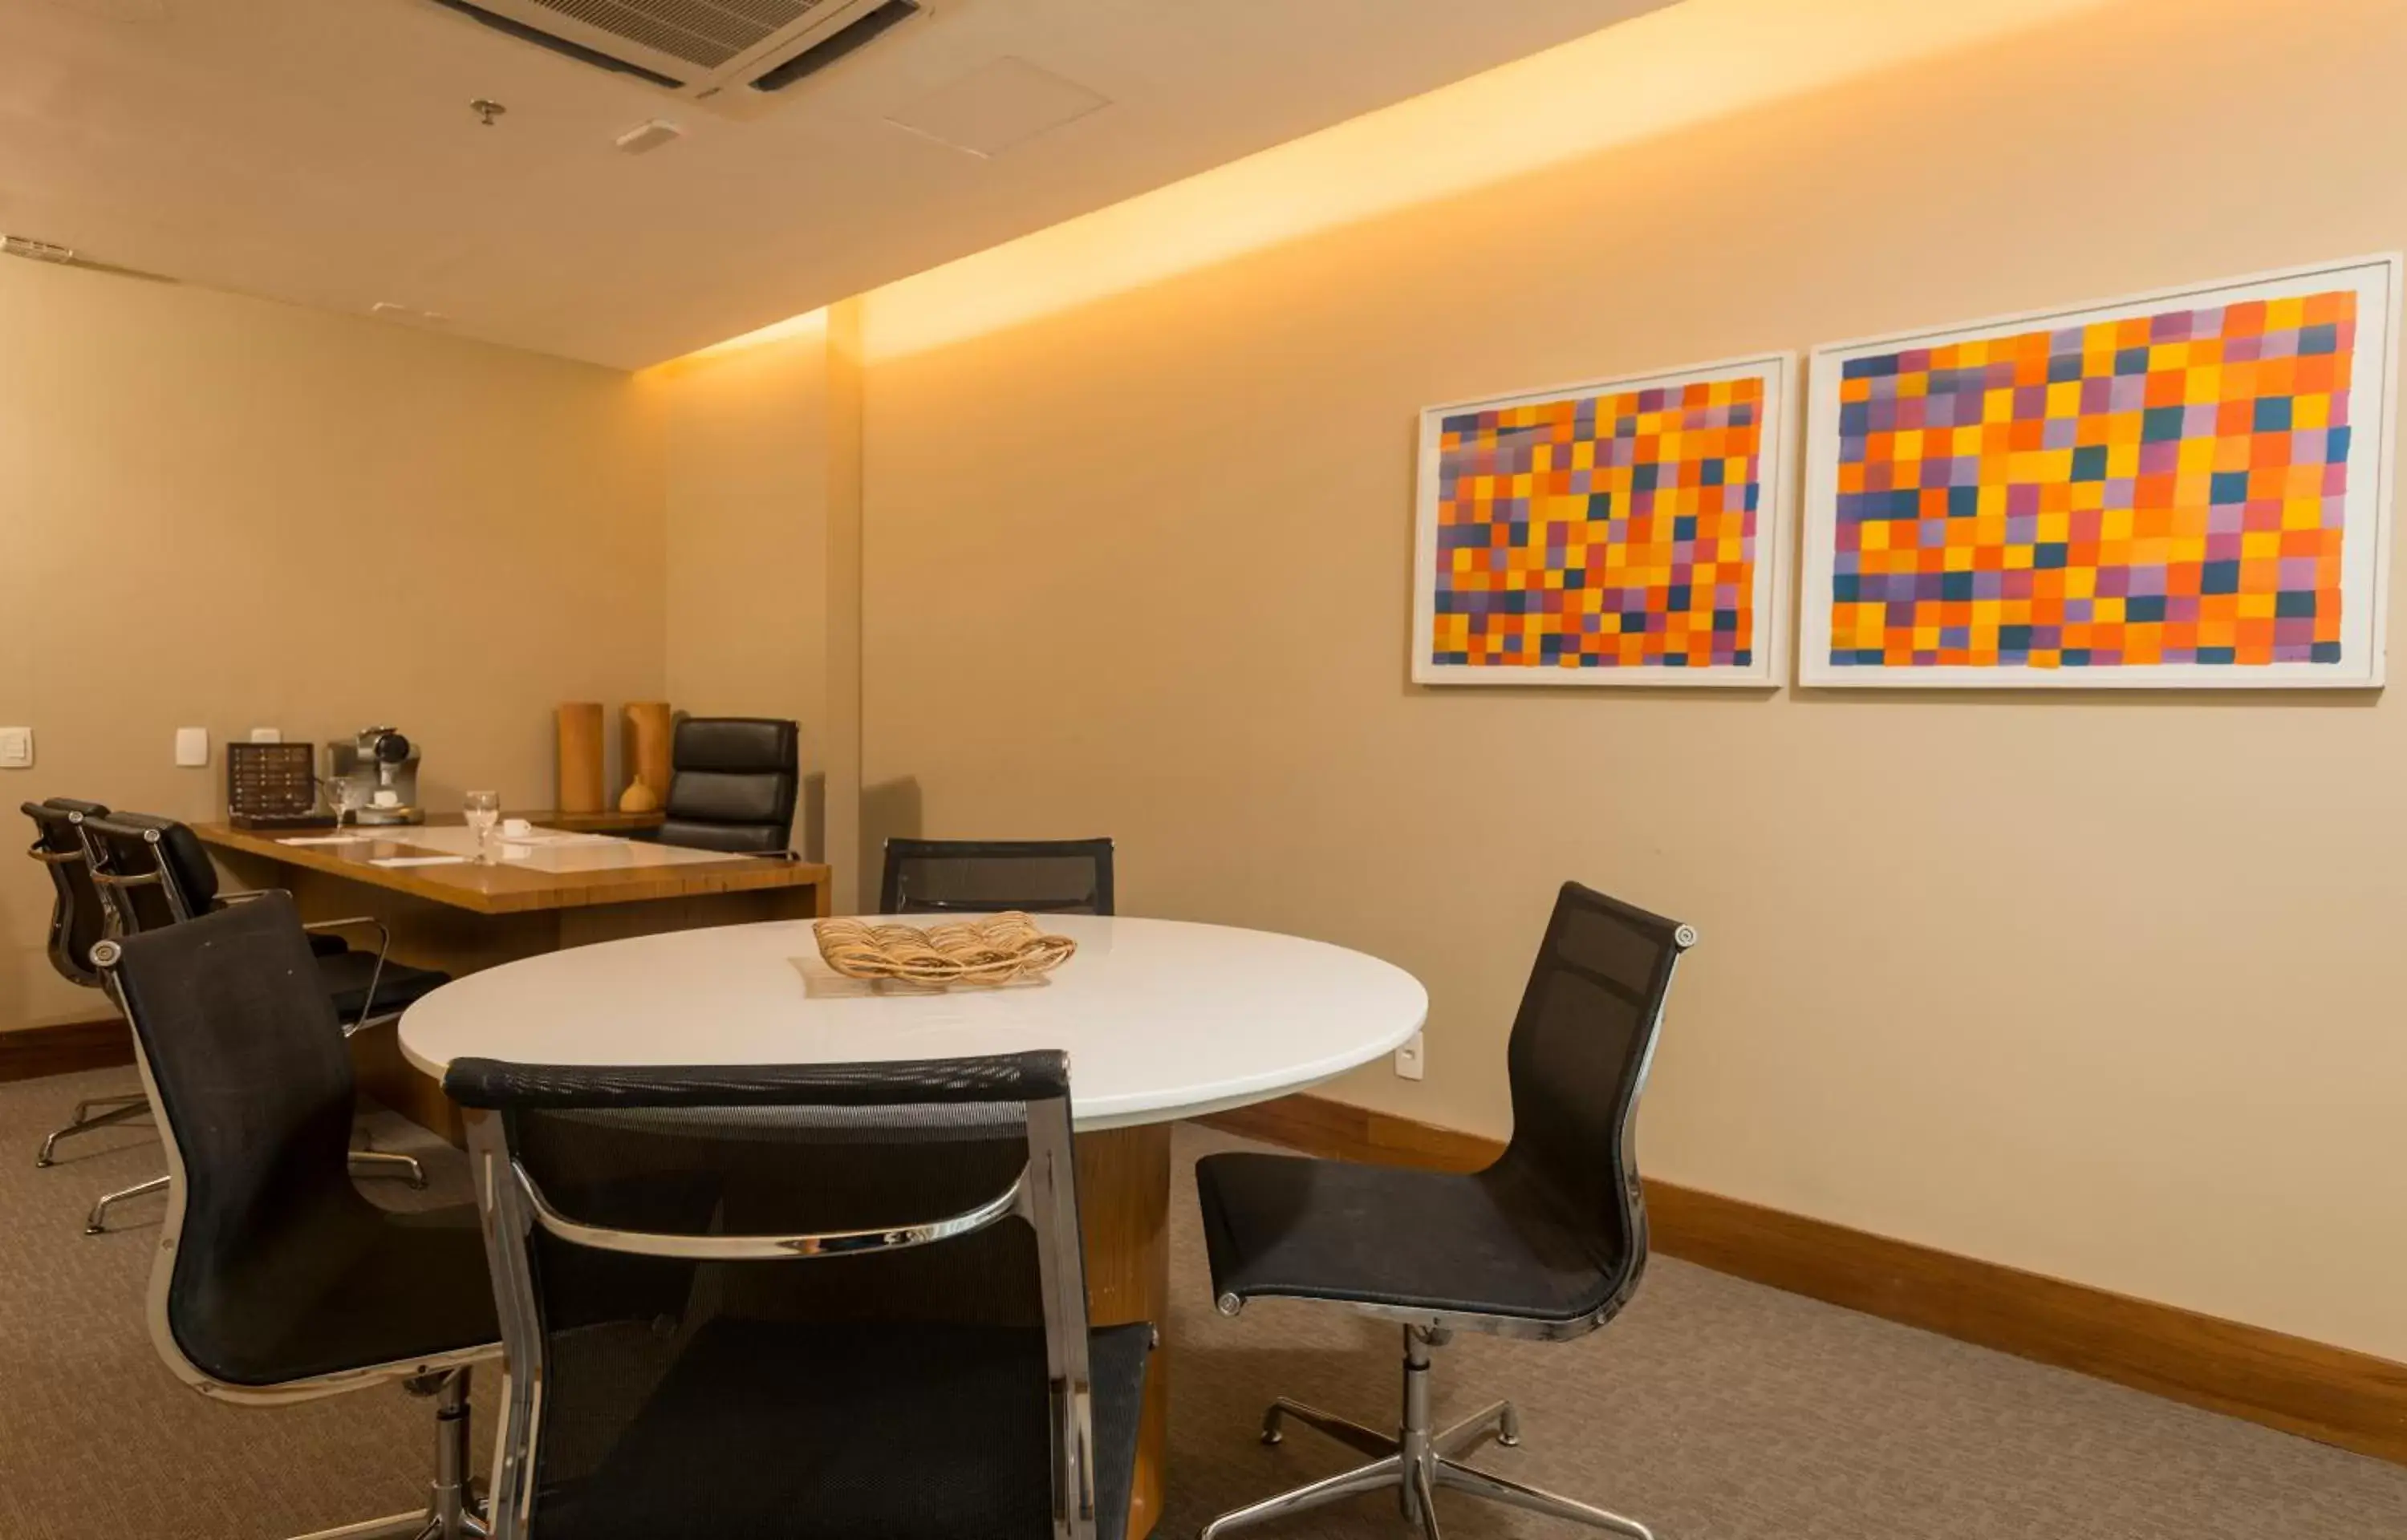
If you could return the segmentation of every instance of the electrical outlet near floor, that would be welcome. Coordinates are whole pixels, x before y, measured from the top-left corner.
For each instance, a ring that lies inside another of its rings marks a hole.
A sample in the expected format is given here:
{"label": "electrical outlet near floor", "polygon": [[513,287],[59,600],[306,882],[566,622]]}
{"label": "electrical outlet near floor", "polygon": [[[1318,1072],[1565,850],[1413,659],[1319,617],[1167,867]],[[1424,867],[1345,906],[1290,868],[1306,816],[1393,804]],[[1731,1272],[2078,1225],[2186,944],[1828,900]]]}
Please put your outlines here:
{"label": "electrical outlet near floor", "polygon": [[1394,1054],[1395,1073],[1401,1078],[1413,1081],[1423,1081],[1425,1072],[1425,1048],[1423,1032],[1416,1032],[1411,1038],[1396,1050]]}

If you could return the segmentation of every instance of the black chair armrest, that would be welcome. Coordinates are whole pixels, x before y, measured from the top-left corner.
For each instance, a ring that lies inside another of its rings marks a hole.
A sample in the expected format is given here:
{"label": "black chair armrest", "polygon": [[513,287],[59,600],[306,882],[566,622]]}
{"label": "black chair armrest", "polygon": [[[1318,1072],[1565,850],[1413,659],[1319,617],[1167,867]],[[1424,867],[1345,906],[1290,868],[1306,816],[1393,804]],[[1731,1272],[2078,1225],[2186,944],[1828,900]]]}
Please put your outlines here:
{"label": "black chair armrest", "polygon": [[[375,962],[357,1018],[344,1028],[347,1038],[373,1017],[375,996],[388,956],[392,940],[389,926],[378,917],[361,915],[302,923],[305,933],[363,927],[373,929],[378,937]],[[219,895],[215,906],[222,908],[285,891],[267,889],[236,891]]]}

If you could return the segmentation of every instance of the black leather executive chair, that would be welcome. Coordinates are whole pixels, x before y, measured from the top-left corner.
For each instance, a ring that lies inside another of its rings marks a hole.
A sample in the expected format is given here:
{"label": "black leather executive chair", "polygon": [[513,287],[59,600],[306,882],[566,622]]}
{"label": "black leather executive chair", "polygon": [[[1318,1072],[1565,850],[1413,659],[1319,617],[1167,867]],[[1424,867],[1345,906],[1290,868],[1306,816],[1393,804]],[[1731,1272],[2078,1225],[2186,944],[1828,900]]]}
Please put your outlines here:
{"label": "black leather executive chair", "polygon": [[[36,831],[27,854],[44,866],[54,887],[54,904],[49,926],[47,951],[53,968],[73,984],[99,989],[103,980],[91,959],[91,948],[106,935],[107,917],[102,899],[93,885],[79,827],[84,817],[107,815],[108,810],[100,803],[60,798],[21,804]],[[148,1115],[148,1097],[136,1094],[78,1100],[68,1123],[46,1136],[35,1163],[40,1167],[53,1166],[55,1149],[61,1140]]]}
{"label": "black leather executive chair", "polygon": [[140,1070],[164,1128],[170,1166],[167,1214],[153,1261],[147,1312],[154,1346],[176,1375],[215,1401],[276,1406],[392,1382],[435,1400],[436,1472],[424,1510],[326,1533],[311,1540],[384,1536],[458,1540],[483,1533],[471,1510],[467,1394],[470,1364],[499,1354],[495,1305],[475,1209],[467,1206],[400,1214],[367,1202],[347,1172],[354,1094],[350,1059],[290,896],[272,891],[231,908],[97,945],[93,953],[134,1027]]}
{"label": "black leather executive chair", "polygon": [[470,1143],[512,1372],[491,1516],[498,1540],[641,1540],[704,1534],[715,1540],[1118,1540],[1125,1533],[1151,1326],[1089,1328],[1064,1055],[1052,1052],[975,1059],[795,1067],[614,1068],[455,1061],[444,1081],[449,1096],[492,1115],[471,1122]]}
{"label": "black leather executive chair", "polygon": [[1471,1467],[1460,1458],[1491,1434],[1509,1448],[1520,1441],[1515,1407],[1502,1401],[1442,1431],[1431,1423],[1430,1353],[1459,1329],[1553,1342],[1583,1335],[1611,1321],[1635,1291],[1648,1253],[1645,1212],[1633,1146],[1634,1119],[1677,958],[1697,940],[1691,928],[1570,883],[1562,887],[1514,1024],[1507,1055],[1516,1132],[1497,1162],[1474,1175],[1431,1172],[1250,1152],[1210,1155],[1198,1164],[1198,1186],[1217,1305],[1228,1316],[1260,1295],[1326,1300],[1403,1325],[1404,1405],[1394,1436],[1281,1397],[1263,1419],[1263,1441],[1278,1443],[1284,1420],[1300,1421],[1372,1458],[1370,1463],[1220,1516],[1202,1532],[1205,1538],[1361,1492],[1400,1488],[1404,1513],[1437,1540],[1433,1491],[1444,1487],[1645,1540],[1652,1537],[1640,1522]]}
{"label": "black leather executive chair", "polygon": [[777,855],[788,852],[799,787],[797,725],[786,719],[685,717],[677,722],[672,744],[672,776],[663,809],[664,820],[653,838],[667,844],[743,854]]}
{"label": "black leather executive chair", "polygon": [[1019,911],[1029,912],[1076,912],[1104,915],[1115,913],[1113,841],[1106,839],[1059,841],[946,841],[894,838],[886,841],[879,909],[881,913]]}
{"label": "black leather executive chair", "polygon": [[[78,826],[91,879],[107,911],[109,933],[121,938],[173,927],[227,906],[260,900],[275,890],[221,893],[215,868],[196,835],[181,822],[142,813],[114,813],[82,818]],[[338,1023],[337,1040],[373,1022],[384,1020],[450,980],[449,974],[389,961],[389,929],[372,916],[317,921],[302,928],[315,973]],[[418,1161],[406,1155],[356,1150],[351,1158],[367,1175],[397,1178],[422,1188],[425,1177]],[[169,1180],[164,1176],[103,1195],[88,1215],[86,1235],[105,1234],[107,1214],[117,1203],[164,1189]],[[375,953],[352,951],[333,932],[345,928],[369,928],[378,937]]]}

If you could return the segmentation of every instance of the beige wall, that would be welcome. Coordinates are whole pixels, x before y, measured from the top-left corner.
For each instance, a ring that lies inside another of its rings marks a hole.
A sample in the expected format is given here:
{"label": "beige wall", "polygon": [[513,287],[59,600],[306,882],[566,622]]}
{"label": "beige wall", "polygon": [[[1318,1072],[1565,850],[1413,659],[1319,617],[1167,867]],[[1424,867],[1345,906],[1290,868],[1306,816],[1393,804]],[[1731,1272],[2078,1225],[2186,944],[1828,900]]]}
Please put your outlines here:
{"label": "beige wall", "polygon": [[[0,263],[0,722],[36,729],[36,768],[0,772],[8,803],[61,794],[194,819],[222,811],[224,742],[263,725],[309,742],[390,720],[424,745],[423,792],[434,807],[454,807],[467,786],[496,787],[513,806],[549,806],[553,784],[552,705],[563,699],[655,698],[663,687],[660,445],[649,409],[622,374],[206,290],[11,262]],[[50,889],[32,861],[0,862],[0,1028],[106,1014],[98,998],[57,980],[41,951]],[[213,739],[207,769],[176,769],[170,749],[177,726],[207,726]]]}
{"label": "beige wall", "polygon": [[934,352],[872,365],[866,401],[865,807],[935,835],[1116,835],[1126,910],[1292,929],[1370,949],[1411,968],[1432,991],[1428,1081],[1410,1086],[1375,1066],[1337,1088],[1351,1099],[1484,1132],[1507,1127],[1503,1035],[1555,883],[1574,875],[1696,923],[1705,940],[1681,978],[1645,1121],[1645,1162],[1658,1175],[1789,1209],[2405,1359],[2406,955],[2394,937],[2407,857],[2407,699],[2300,696],[1964,698],[1417,690],[1405,681],[1414,411],[1426,403],[1944,321],[2407,245],[2407,15],[2381,1],[2132,0],[2060,27],[1320,236]]}
{"label": "beige wall", "polygon": [[852,880],[858,752],[858,368],[838,332],[819,323],[770,341],[684,360],[637,376],[660,403],[665,442],[666,666],[669,698],[678,709],[698,714],[785,715],[799,721],[805,789],[795,832],[795,846],[812,858],[833,858],[842,898]]}

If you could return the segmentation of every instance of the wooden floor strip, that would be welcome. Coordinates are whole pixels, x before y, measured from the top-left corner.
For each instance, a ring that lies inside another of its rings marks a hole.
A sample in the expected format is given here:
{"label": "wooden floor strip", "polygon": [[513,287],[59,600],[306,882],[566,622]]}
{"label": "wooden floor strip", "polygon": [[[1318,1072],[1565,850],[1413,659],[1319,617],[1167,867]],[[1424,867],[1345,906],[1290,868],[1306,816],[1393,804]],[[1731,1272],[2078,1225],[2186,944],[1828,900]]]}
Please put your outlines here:
{"label": "wooden floor strip", "polygon": [[[1651,1244],[1661,1252],[1754,1281],[2036,1361],[2050,1363],[2393,1462],[2407,1464],[2407,1365],[2357,1351],[1907,1242],[1651,1179],[1646,1183]],[[1207,1124],[1327,1157],[1438,1169],[1474,1170],[1502,1152],[1500,1141],[1313,1096],[1296,1095],[1203,1118]]]}
{"label": "wooden floor strip", "polygon": [[113,1017],[105,1020],[44,1025],[0,1032],[0,1083],[134,1064],[131,1033],[122,1020]]}

